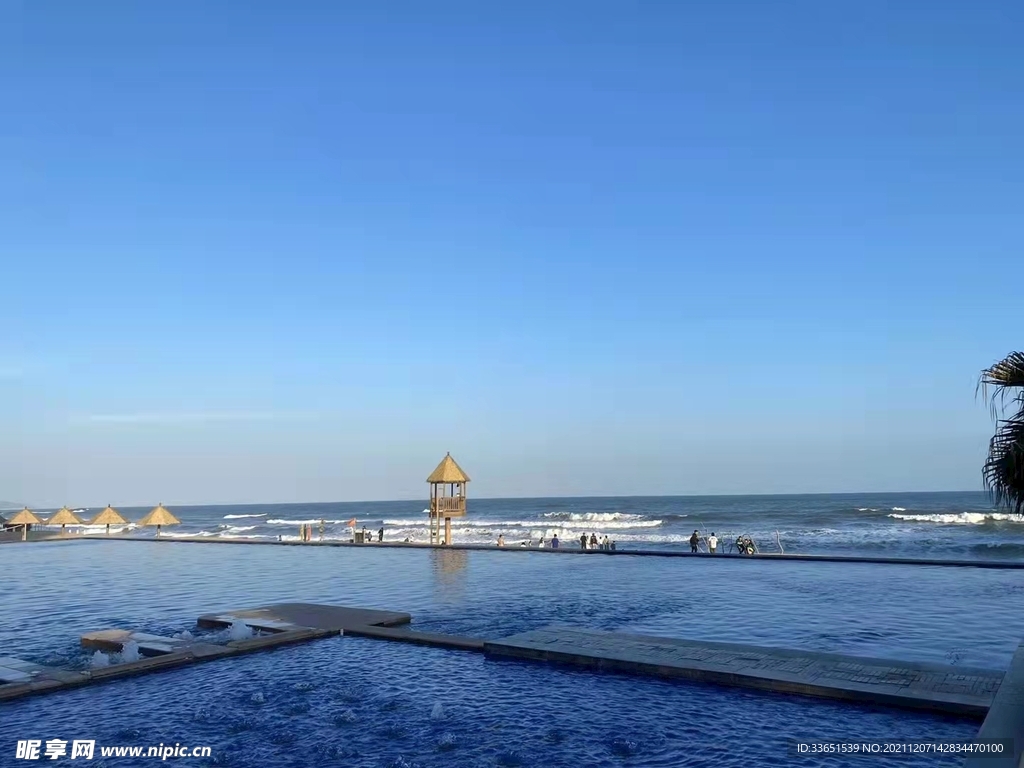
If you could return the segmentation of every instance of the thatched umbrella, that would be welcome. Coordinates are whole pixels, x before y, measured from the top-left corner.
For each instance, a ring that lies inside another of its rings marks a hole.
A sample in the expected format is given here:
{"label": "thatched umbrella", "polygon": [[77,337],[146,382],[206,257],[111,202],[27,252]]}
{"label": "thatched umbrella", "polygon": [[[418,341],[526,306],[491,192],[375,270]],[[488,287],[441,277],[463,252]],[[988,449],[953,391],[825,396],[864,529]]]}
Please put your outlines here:
{"label": "thatched umbrella", "polygon": [[20,525],[23,529],[23,540],[27,540],[27,533],[29,525],[40,525],[44,522],[26,507],[7,522],[7,526]]}
{"label": "thatched umbrella", "polygon": [[65,506],[47,520],[45,524],[50,526],[57,525],[61,525],[61,534],[64,535],[66,525],[81,525],[82,521],[69,509]]}
{"label": "thatched umbrella", "polygon": [[173,525],[180,524],[180,521],[169,512],[161,503],[142,519],[138,523],[139,526],[157,526],[157,537],[160,533],[161,527],[165,525]]}
{"label": "thatched umbrella", "polygon": [[92,519],[89,523],[91,525],[106,525],[106,534],[110,535],[110,527],[112,524],[117,525],[128,525],[129,521],[122,516],[113,508],[109,504],[106,508]]}

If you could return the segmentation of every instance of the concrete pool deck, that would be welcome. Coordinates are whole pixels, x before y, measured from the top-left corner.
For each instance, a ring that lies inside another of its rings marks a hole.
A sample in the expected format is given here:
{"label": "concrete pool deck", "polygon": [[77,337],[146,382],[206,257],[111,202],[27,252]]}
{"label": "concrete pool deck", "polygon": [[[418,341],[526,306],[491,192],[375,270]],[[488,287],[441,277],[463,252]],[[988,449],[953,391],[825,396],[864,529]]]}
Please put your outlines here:
{"label": "concrete pool deck", "polygon": [[64,540],[90,541],[146,542],[164,544],[186,543],[195,544],[340,548],[478,551],[500,553],[534,553],[550,555],[568,555],[592,557],[616,557],[694,558],[712,561],[789,562],[814,562],[974,568],[1005,570],[1024,570],[1024,561],[986,560],[967,560],[932,558],[901,558],[846,555],[828,555],[769,553],[746,555],[725,552],[716,554],[669,550],[622,549],[610,550],[582,550],[569,544],[556,549],[513,546],[498,547],[494,545],[474,544],[441,545],[411,542],[373,542],[360,544],[349,541],[280,541],[222,537],[184,536],[164,537],[88,534],[64,538]]}

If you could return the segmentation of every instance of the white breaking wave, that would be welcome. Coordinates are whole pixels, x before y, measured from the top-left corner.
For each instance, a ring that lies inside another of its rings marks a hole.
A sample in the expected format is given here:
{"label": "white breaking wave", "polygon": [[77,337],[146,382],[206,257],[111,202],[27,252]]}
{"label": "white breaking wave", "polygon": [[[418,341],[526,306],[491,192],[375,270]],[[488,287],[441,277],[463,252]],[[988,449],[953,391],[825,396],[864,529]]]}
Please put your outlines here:
{"label": "white breaking wave", "polygon": [[552,512],[544,513],[544,517],[577,522],[607,522],[623,520],[641,520],[644,516],[639,514],[625,513],[618,512],[608,513],[588,512],[590,513],[569,513],[556,511]]}
{"label": "white breaking wave", "polygon": [[[459,518],[454,518],[452,525],[453,529],[486,529],[533,528],[543,521],[533,520],[513,520],[509,521],[477,520],[472,521]],[[567,525],[571,525],[575,522],[583,523],[592,522],[594,527],[601,529],[628,529],[657,527],[662,525],[663,520],[637,520],[577,521],[565,521]],[[428,527],[428,519],[395,519],[382,521],[384,526],[407,528]]]}
{"label": "white breaking wave", "polygon": [[[69,524],[65,526],[69,530],[77,530],[84,534],[99,533],[106,533],[106,525],[92,525],[84,523],[82,524]],[[118,525],[112,525],[110,529],[111,533],[119,532],[125,530],[133,530],[137,528],[136,523],[130,523],[124,526]],[[34,529],[43,530],[52,530],[59,531],[61,528],[60,524],[51,526],[43,524],[34,526]]]}
{"label": "white breaking wave", "polygon": [[249,526],[224,526],[221,532],[222,535],[235,534],[255,529],[257,525],[251,525]]}
{"label": "white breaking wave", "polygon": [[892,510],[894,512],[905,512],[907,508],[897,507],[893,507]]}
{"label": "white breaking wave", "polygon": [[[270,519],[266,521],[266,525],[288,525],[295,526],[307,524],[310,525],[319,525],[321,519],[318,518],[314,519],[295,520],[279,519]],[[325,520],[322,521],[327,525],[339,524],[343,525],[347,524],[348,520]]]}
{"label": "white breaking wave", "polygon": [[224,519],[235,519],[248,518],[265,517],[268,513],[260,513],[256,514],[229,514],[224,516]]}
{"label": "white breaking wave", "polygon": [[895,513],[888,515],[888,517],[906,521],[927,522],[946,524],[969,524],[974,525],[983,524],[988,521],[1019,522],[1024,522],[1024,519],[1008,513],[995,513],[964,512],[960,513],[918,514],[901,514]]}

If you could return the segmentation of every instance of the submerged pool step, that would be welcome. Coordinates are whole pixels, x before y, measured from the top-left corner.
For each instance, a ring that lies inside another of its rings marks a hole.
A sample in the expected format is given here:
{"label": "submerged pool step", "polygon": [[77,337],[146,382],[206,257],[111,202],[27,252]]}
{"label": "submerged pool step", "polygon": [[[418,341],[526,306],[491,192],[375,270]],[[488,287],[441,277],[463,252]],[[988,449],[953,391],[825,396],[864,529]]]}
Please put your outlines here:
{"label": "submerged pool step", "polygon": [[0,657],[0,700],[29,694],[79,685],[89,682],[85,673],[40,665],[13,657]]}
{"label": "submerged pool step", "polygon": [[553,626],[486,643],[485,650],[489,655],[568,664],[585,667],[785,693],[933,711],[984,719],[1003,680],[1003,671],[756,646],[625,634],[572,627]]}

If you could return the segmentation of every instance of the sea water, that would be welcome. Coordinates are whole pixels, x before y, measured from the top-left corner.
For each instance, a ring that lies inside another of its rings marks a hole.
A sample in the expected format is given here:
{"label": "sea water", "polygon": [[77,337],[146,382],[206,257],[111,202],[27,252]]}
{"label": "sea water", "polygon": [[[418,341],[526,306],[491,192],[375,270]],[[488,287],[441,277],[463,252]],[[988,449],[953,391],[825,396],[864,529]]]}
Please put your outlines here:
{"label": "sea water", "polygon": [[[1024,593],[1024,572],[888,565],[639,558],[569,557],[490,551],[221,546],[186,543],[83,541],[4,546],[6,620],[0,627],[0,643],[10,654],[42,663],[88,668],[92,658],[77,645],[82,632],[114,627],[171,635],[194,630],[198,614],[298,600],[408,611],[417,628],[495,638],[553,623],[640,633],[1003,668],[1024,634],[1024,617],[1005,609]],[[187,743],[214,745],[214,765],[299,766],[335,759],[347,765],[735,765],[791,763],[782,741],[791,737],[881,739],[970,738],[976,722],[736,690],[616,676],[537,664],[492,661],[478,655],[342,637],[4,705],[8,732],[20,738],[101,738],[108,744]],[[900,764],[944,764],[934,756]],[[90,721],[75,721],[73,713],[88,710]],[[39,579],[59,568],[61,579]]]}
{"label": "sea water", "polygon": [[[703,537],[714,531],[726,551],[738,535],[750,535],[763,551],[814,554],[856,554],[909,557],[1024,559],[1024,519],[993,508],[985,493],[920,493],[757,496],[469,499],[469,515],[452,521],[454,543],[493,544],[503,535],[507,546],[548,544],[556,534],[564,547],[579,547],[579,536],[595,534],[616,541],[616,549],[686,549],[694,529]],[[423,500],[411,501],[268,505],[173,507],[182,524],[160,532],[163,538],[187,537],[298,540],[300,525],[312,525],[314,539],[319,539],[322,520],[324,540],[351,540],[350,522],[375,534],[383,527],[386,541],[426,542],[430,539]],[[140,519],[148,509],[121,509],[129,519]],[[131,529],[127,534],[152,536],[152,529]],[[84,517],[99,510],[84,510]]]}

